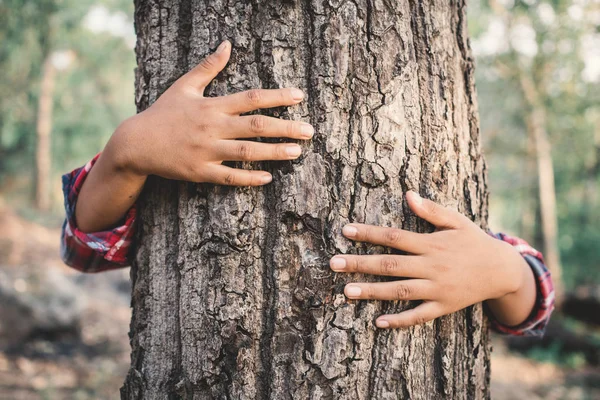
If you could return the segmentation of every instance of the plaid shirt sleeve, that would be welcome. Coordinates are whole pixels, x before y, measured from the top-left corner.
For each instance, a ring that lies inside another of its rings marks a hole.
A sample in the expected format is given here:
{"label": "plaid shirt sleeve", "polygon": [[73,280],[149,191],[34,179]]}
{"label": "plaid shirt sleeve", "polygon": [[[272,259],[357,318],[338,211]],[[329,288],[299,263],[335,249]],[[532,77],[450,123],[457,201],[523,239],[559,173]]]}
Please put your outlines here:
{"label": "plaid shirt sleeve", "polygon": [[550,273],[544,262],[542,254],[531,246],[525,241],[519,238],[509,236],[501,233],[497,234],[490,233],[493,237],[511,244],[525,259],[531,268],[534,274],[537,288],[537,293],[535,305],[530,315],[524,322],[517,326],[507,326],[494,319],[492,314],[488,312],[493,329],[501,333],[520,336],[543,336],[546,327],[554,308],[555,295],[552,281]]}
{"label": "plaid shirt sleeve", "polygon": [[62,179],[66,217],[62,227],[61,248],[61,258],[68,266],[83,272],[99,272],[128,266],[128,258],[134,232],[134,226],[136,215],[135,205],[128,211],[121,225],[106,231],[90,233],[81,232],[76,226],[75,217],[75,208],[80,190],[88,174],[100,155],[98,154],[84,166],[64,175]]}

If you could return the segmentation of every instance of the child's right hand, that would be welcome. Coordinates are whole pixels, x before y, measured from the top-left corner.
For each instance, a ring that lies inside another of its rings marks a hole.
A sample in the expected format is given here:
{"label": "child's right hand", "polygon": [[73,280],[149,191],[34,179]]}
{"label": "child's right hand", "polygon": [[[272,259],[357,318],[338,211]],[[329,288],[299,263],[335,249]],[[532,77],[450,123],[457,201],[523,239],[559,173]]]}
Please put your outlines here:
{"label": "child's right hand", "polygon": [[231,168],[221,164],[225,161],[291,160],[300,156],[301,148],[298,144],[288,143],[269,144],[245,140],[235,140],[262,137],[284,137],[294,139],[310,139],[314,133],[313,127],[307,123],[284,120],[260,115],[240,115],[257,109],[293,105],[302,101],[304,94],[300,89],[290,88],[269,90],[257,89],[220,97],[204,97],[203,92],[206,87],[226,65],[230,57],[231,45],[226,41],[219,46],[216,52],[210,55],[191,71],[178,80],[147,110],[125,121],[114,134],[105,152],[110,152],[117,168],[140,176],[155,175],[170,179],[240,186],[257,186],[269,183],[273,177],[267,172]]}
{"label": "child's right hand", "polygon": [[286,143],[264,143],[242,140],[259,137],[284,137],[296,139],[310,139],[315,131],[310,124],[284,120],[258,115],[244,116],[240,115],[257,109],[293,105],[301,102],[304,96],[300,89],[254,90],[221,97],[208,98],[203,96],[204,89],[225,66],[229,59],[232,45],[226,41],[221,44],[216,52],[210,55],[191,71],[178,80],[148,109],[122,123],[113,135],[83,183],[76,201],[75,224],[81,232],[97,232],[111,228],[118,224],[138,198],[148,175],[156,175],[170,179],[241,186],[257,186],[269,183],[273,177],[267,172],[231,168],[221,164],[225,161],[291,160],[300,156],[302,150],[298,144]]}

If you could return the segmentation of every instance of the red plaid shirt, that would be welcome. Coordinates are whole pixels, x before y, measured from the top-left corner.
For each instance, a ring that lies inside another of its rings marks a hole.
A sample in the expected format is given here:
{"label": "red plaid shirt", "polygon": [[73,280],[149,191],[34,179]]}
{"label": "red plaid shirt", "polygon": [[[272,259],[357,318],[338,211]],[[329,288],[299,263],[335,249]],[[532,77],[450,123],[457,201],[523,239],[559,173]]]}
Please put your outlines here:
{"label": "red plaid shirt", "polygon": [[[121,225],[109,231],[90,233],[84,233],[77,229],[75,222],[75,208],[80,189],[90,170],[97,160],[99,155],[82,167],[62,176],[66,215],[66,219],[63,225],[61,245],[61,255],[64,262],[68,265],[82,272],[97,272],[124,267],[128,265],[136,215],[136,207],[132,207],[124,218]],[[490,234],[493,236],[510,244],[517,249],[531,267],[536,278],[537,290],[536,304],[529,317],[521,325],[512,327],[504,325],[494,319],[492,314],[488,312],[493,328],[499,332],[513,335],[530,336],[542,336],[554,307],[554,290],[550,274],[544,263],[542,254],[523,240],[503,234]]]}
{"label": "red plaid shirt", "polygon": [[90,170],[97,160],[100,154],[98,154],[83,167],[64,175],[62,179],[66,217],[62,230],[61,247],[61,257],[66,264],[82,272],[99,272],[128,266],[128,257],[133,237],[136,212],[135,206],[129,210],[120,226],[108,231],[89,233],[81,232],[77,227],[75,221],[75,208],[80,190]]}

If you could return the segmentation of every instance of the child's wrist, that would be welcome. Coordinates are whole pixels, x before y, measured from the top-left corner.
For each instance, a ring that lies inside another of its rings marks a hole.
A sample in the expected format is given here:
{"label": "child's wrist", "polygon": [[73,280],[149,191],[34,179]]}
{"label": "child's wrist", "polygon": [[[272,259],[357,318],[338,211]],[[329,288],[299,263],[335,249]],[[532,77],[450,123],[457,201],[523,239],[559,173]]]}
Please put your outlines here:
{"label": "child's wrist", "polygon": [[138,136],[138,121],[135,120],[136,115],[123,121],[117,128],[106,146],[103,154],[109,161],[111,169],[116,173],[126,175],[135,178],[141,178],[145,179],[149,174],[143,167],[138,157],[140,153],[137,146]]}
{"label": "child's wrist", "polygon": [[521,254],[511,245],[509,243],[503,242],[504,252],[504,256],[499,258],[501,261],[499,268],[502,268],[508,276],[507,283],[503,290],[503,294],[499,298],[512,295],[522,290],[527,280],[526,274],[528,273],[530,268],[528,264]]}

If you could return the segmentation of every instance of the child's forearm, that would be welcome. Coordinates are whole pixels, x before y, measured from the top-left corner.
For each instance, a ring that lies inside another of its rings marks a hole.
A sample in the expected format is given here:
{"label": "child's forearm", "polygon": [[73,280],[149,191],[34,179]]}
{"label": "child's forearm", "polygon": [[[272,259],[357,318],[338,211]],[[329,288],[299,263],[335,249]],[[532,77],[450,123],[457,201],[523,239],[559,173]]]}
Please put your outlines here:
{"label": "child's forearm", "polygon": [[102,231],[112,228],[121,220],[137,199],[146,180],[146,176],[134,171],[127,162],[128,151],[127,138],[135,133],[130,130],[135,129],[135,123],[129,120],[119,127],[105,148],[83,184],[79,195],[75,211],[75,215],[78,229],[85,233]]}
{"label": "child's forearm", "polygon": [[498,298],[487,300],[486,303],[496,320],[502,324],[509,326],[516,326],[524,322],[530,315],[535,305],[537,292],[535,278],[532,270],[521,254],[520,254],[511,246],[507,244],[507,252],[511,254],[512,261],[508,261],[520,267],[514,269],[520,272],[520,284],[515,291]]}

